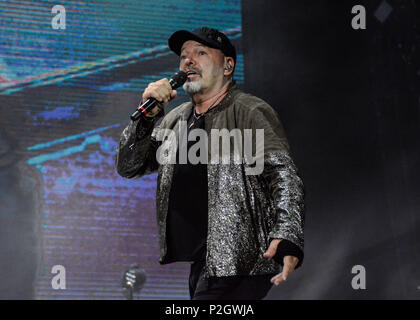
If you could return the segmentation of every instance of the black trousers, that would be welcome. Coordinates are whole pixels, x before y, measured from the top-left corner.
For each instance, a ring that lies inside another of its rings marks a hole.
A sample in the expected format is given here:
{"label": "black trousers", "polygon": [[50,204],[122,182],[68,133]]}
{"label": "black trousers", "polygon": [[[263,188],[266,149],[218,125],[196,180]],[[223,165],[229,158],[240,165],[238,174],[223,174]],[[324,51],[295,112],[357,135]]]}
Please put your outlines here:
{"label": "black trousers", "polygon": [[191,268],[189,280],[189,288],[191,300],[260,300],[264,298],[273,285],[269,280],[276,274],[263,275],[241,276],[215,277],[205,278],[204,271],[205,261],[191,263]]}

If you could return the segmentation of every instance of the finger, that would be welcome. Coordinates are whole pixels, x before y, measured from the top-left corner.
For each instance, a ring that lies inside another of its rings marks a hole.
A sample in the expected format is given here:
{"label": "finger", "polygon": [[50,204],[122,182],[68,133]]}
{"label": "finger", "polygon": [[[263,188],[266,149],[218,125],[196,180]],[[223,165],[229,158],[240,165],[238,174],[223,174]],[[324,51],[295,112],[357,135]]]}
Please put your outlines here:
{"label": "finger", "polygon": [[151,112],[149,112],[150,117],[151,116],[153,116],[157,114],[160,110],[160,106],[158,104],[156,107],[155,106]]}
{"label": "finger", "polygon": [[162,84],[165,88],[166,89],[169,91],[173,90],[172,89],[171,85],[170,84],[168,79],[166,78],[164,78],[158,81],[158,82]]}
{"label": "finger", "polygon": [[145,101],[149,98],[153,98],[157,100],[162,102],[166,99],[170,99],[172,89],[167,79],[162,79],[156,82],[150,83],[146,89],[143,94],[143,101]]}
{"label": "finger", "polygon": [[168,86],[166,86],[169,92],[171,92],[173,90],[171,85],[168,79],[164,79],[166,80],[166,85]]}
{"label": "finger", "polygon": [[156,98],[160,103],[164,104],[168,102],[169,100],[169,96],[162,92],[159,92],[159,93]]}
{"label": "finger", "polygon": [[277,286],[279,284],[282,282],[287,281],[284,278],[282,273],[281,273],[277,275],[272,278],[271,278],[270,282]]}
{"label": "finger", "polygon": [[154,87],[156,91],[159,91],[159,93],[165,95],[169,96],[171,91],[172,91],[172,88],[168,80],[169,79],[162,79],[154,83]]}
{"label": "finger", "polygon": [[275,255],[277,247],[277,244],[275,242],[271,242],[268,249],[267,250],[264,254],[264,257],[267,258],[271,258]]}
{"label": "finger", "polygon": [[147,99],[152,98],[157,99],[155,100],[160,101],[160,96],[158,91],[153,86],[149,86],[144,92],[142,96],[142,102],[145,102]]}
{"label": "finger", "polygon": [[171,98],[171,93],[172,89],[168,91],[166,87],[160,87],[157,93],[159,96],[160,101],[169,101]]}
{"label": "finger", "polygon": [[267,250],[264,254],[263,256],[266,258],[271,258],[275,255],[277,248],[278,244],[283,240],[281,239],[273,239],[270,244],[268,249]]}
{"label": "finger", "polygon": [[177,91],[176,90],[172,90],[170,95],[171,99],[174,99],[177,95]]}
{"label": "finger", "polygon": [[287,280],[287,278],[294,270],[294,265],[289,262],[290,263],[285,263],[282,271],[282,276],[284,280]]}

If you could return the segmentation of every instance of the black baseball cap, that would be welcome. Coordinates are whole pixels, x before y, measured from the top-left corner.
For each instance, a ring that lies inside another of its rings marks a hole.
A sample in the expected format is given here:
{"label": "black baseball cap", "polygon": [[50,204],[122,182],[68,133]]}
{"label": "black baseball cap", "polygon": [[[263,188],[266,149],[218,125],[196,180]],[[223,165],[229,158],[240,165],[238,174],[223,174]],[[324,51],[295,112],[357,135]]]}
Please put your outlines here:
{"label": "black baseball cap", "polygon": [[179,56],[181,51],[182,46],[185,42],[189,40],[193,40],[212,48],[218,49],[222,51],[227,57],[232,57],[236,65],[236,50],[226,35],[215,29],[210,28],[206,27],[202,27],[192,31],[192,32],[185,30],[175,31],[168,40],[169,48]]}

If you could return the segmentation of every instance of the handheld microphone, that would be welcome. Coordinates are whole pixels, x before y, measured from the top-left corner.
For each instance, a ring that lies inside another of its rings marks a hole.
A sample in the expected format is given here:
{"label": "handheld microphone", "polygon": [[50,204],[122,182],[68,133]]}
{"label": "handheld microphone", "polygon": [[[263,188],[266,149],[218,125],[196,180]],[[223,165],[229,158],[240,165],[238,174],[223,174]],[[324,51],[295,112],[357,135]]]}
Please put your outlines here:
{"label": "handheld microphone", "polygon": [[131,300],[133,299],[133,292],[140,292],[144,285],[146,281],[146,274],[143,269],[139,268],[138,264],[132,264],[123,274],[121,281],[121,284],[123,288],[123,292],[126,299]]}
{"label": "handheld microphone", "polygon": [[[158,102],[157,100],[153,98],[149,98],[142,104],[138,106],[136,111],[132,114],[130,118],[134,121],[138,119],[142,113],[145,115],[149,112],[155,107]],[[171,86],[174,90],[183,85],[185,82],[187,78],[187,74],[186,73],[182,71],[178,71],[170,78],[169,82]]]}

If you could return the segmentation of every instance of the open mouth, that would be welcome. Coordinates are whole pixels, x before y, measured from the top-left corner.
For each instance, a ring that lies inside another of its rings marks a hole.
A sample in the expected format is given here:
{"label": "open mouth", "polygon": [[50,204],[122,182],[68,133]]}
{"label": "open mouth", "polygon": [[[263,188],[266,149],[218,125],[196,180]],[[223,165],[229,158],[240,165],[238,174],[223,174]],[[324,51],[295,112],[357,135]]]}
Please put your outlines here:
{"label": "open mouth", "polygon": [[187,77],[189,77],[198,76],[199,74],[197,72],[190,70],[185,73],[187,73]]}

